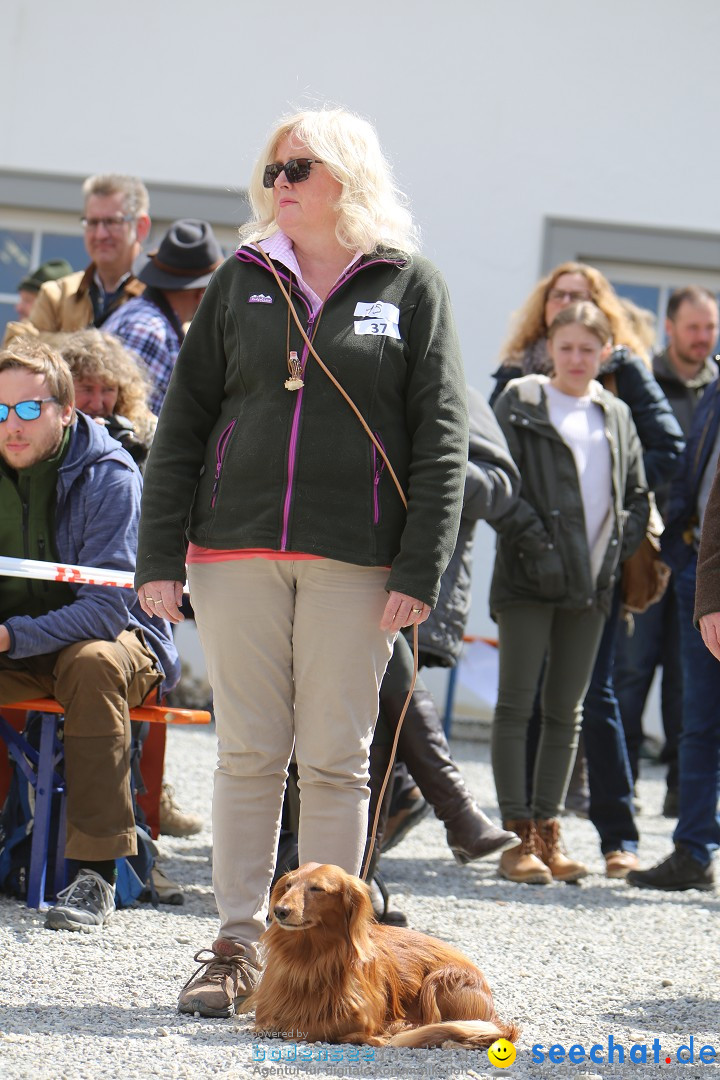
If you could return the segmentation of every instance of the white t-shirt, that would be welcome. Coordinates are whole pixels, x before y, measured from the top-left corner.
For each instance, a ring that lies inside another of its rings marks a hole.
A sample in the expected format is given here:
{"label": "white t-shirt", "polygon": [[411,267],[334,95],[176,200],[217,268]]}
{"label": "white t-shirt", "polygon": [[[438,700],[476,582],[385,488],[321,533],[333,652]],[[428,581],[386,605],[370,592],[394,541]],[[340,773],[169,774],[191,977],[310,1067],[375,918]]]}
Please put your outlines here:
{"label": "white t-shirt", "polygon": [[612,507],[611,455],[604,424],[604,414],[601,406],[593,402],[590,396],[576,397],[563,393],[549,382],[545,386],[550,420],[572,452],[575,460],[584,512],[586,532],[594,580],[597,576],[606,551],[595,550],[605,532],[604,527]]}

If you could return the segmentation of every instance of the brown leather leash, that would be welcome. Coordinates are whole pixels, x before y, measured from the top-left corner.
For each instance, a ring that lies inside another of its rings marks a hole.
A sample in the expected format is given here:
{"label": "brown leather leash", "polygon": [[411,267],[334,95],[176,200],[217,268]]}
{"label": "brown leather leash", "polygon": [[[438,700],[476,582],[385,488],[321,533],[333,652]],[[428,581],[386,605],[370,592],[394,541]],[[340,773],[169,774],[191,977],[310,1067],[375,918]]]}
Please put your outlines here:
{"label": "brown leather leash", "polygon": [[[352,399],[325,364],[315,349],[311,340],[301,322],[289,295],[272,261],[258,243],[252,245],[259,252],[275,277],[276,282],[288,305],[289,310],[302,337],[310,353],[353,411],[384,462],[392,478],[406,511],[408,506],[406,495],[385,452]],[[410,688],[399,718],[391,750],[389,763],[379,795],[369,840],[368,850],[360,878],[366,880],[375,844],[377,828],[383,800],[393,768],[401,729],[413,694],[418,672],[418,623],[413,623],[413,651],[414,665]]]}

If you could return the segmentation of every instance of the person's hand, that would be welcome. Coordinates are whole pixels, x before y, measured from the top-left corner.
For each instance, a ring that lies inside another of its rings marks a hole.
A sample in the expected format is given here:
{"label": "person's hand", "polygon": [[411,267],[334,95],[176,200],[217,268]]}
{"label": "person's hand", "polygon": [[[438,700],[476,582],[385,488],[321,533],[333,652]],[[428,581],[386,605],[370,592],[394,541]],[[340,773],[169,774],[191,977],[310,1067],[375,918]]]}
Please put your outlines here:
{"label": "person's hand", "polygon": [[182,602],[183,586],[182,582],[169,580],[156,580],[142,585],[138,591],[138,595],[142,609],[146,614],[166,619],[173,623],[178,623],[184,620],[184,616],[180,610],[179,606]]}
{"label": "person's hand", "polygon": [[429,617],[431,610],[430,606],[421,601],[402,593],[393,591],[389,593],[388,600],[380,624],[381,631],[399,631],[402,627],[422,623]]}
{"label": "person's hand", "polygon": [[9,651],[11,644],[10,634],[7,628],[4,624],[0,624],[0,654]]}
{"label": "person's hand", "polygon": [[701,617],[699,621],[700,631],[705,645],[717,660],[720,660],[720,612],[716,612]]}

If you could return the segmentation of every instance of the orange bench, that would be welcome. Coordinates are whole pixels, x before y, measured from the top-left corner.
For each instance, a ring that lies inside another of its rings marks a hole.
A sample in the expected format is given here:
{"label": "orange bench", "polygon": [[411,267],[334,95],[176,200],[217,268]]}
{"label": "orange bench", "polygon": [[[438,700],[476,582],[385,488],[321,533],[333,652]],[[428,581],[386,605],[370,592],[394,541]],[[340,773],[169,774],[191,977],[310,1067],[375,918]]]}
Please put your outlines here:
{"label": "orange bench", "polygon": [[[36,698],[8,704],[8,710],[34,711],[42,714],[40,745],[36,751],[3,715],[0,706],[0,736],[6,743],[9,754],[35,790],[35,807],[27,891],[27,906],[38,909],[43,907],[49,845],[50,821],[53,792],[61,795],[61,810],[58,834],[53,897],[64,885],[65,788],[64,779],[57,770],[62,758],[62,745],[57,737],[57,719],[65,710],[56,700],[49,698]],[[143,704],[130,710],[131,721],[165,724],[194,725],[211,723],[211,714],[204,710],[187,709],[155,704]]]}

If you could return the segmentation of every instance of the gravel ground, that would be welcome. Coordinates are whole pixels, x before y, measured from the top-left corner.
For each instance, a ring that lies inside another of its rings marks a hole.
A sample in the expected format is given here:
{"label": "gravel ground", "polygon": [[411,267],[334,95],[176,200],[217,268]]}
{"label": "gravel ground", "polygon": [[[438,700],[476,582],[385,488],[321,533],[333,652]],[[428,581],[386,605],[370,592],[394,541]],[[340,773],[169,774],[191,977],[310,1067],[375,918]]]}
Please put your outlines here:
{"label": "gravel ground", "polygon": [[[428,817],[383,862],[393,906],[405,911],[414,927],[452,942],[472,957],[488,975],[500,1016],[515,1019],[524,1029],[508,1077],[537,1078],[701,1077],[718,1075],[720,1065],[700,1062],[699,1049],[710,1044],[720,1053],[718,893],[662,894],[633,891],[624,883],[605,880],[595,831],[587,821],[569,817],[563,829],[569,850],[589,863],[591,874],[580,886],[521,887],[498,879],[494,860],[459,868],[451,858],[440,823]],[[179,989],[193,970],[193,953],[213,940],[216,928],[209,864],[210,828],[188,840],[161,839],[164,869],[185,886],[185,906],[124,910],[101,932],[85,935],[45,931],[42,916],[6,899],[0,900],[0,1077],[4,1080],[179,1078],[302,1076],[324,1080],[347,1075],[367,1078],[456,1077],[489,1078],[504,1074],[481,1052],[337,1048],[270,1042],[252,1043],[249,1019],[201,1020],[174,1012]],[[168,769],[183,806],[209,816],[214,739],[211,729],[174,729],[169,732]],[[660,769],[649,765],[638,789],[644,810],[639,818],[644,866],[669,852],[671,824],[659,815],[664,788]],[[493,789],[486,744],[456,742],[453,748],[471,786],[490,813]],[[550,1062],[546,1055],[553,1044],[594,1049],[595,1060]],[[693,1037],[695,1064],[678,1064],[675,1055]],[[609,1039],[624,1049],[624,1063],[607,1064]],[[647,1045],[647,1064],[628,1061],[633,1043]]]}

